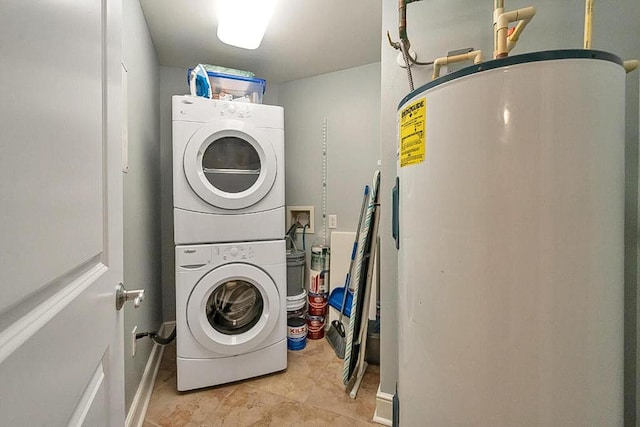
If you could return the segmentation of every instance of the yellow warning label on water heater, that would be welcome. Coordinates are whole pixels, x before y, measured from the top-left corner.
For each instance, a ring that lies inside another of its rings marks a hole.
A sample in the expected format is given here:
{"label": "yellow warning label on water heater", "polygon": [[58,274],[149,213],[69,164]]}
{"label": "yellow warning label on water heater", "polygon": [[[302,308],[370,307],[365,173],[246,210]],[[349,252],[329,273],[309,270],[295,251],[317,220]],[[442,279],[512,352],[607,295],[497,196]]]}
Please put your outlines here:
{"label": "yellow warning label on water heater", "polygon": [[426,98],[421,98],[401,110],[399,131],[400,143],[400,166],[402,167],[423,162],[425,158],[426,144],[426,136],[425,132],[426,124]]}

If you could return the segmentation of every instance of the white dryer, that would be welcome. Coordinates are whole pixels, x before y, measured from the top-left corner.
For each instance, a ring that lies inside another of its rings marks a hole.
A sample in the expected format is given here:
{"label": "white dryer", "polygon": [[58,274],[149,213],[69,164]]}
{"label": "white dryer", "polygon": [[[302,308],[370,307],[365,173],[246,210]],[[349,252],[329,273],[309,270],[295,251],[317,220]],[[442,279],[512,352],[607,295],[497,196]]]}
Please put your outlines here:
{"label": "white dryer", "polygon": [[174,238],[176,245],[184,244],[281,239],[285,234],[284,181],[284,114],[283,107],[215,100],[191,96],[173,96],[173,160]]}
{"label": "white dryer", "polygon": [[287,365],[286,322],[286,261],[284,240],[272,241],[180,246],[176,246],[176,321],[177,343],[177,389],[181,391],[216,385],[253,377],[285,369]]}

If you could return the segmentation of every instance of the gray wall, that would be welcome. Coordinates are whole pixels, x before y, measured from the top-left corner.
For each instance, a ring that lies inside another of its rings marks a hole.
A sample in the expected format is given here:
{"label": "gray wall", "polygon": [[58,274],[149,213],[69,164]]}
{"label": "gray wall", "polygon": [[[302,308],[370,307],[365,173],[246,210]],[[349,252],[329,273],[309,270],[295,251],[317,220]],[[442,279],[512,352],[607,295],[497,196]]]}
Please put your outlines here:
{"label": "gray wall", "polygon": [[160,176],[160,186],[161,190],[160,205],[161,231],[161,257],[162,261],[163,317],[165,321],[175,321],[175,274],[174,255],[173,222],[172,163],[172,157],[171,136],[172,132],[171,119],[171,99],[172,95],[188,93],[186,82],[186,69],[161,66],[160,71],[160,96],[159,100],[160,114],[160,167],[162,172]]}
{"label": "gray wall", "polygon": [[139,331],[157,331],[162,322],[162,290],[160,284],[160,218],[158,214],[160,197],[159,176],[160,133],[159,128],[159,63],[138,0],[123,0],[123,61],[127,69],[128,94],[127,101],[128,114],[127,119],[129,147],[129,171],[124,176],[124,282],[128,289],[144,288],[146,293],[144,303],[136,310],[131,303],[124,307],[125,389],[126,409],[129,410],[152,348],[152,342],[148,338],[137,340],[137,355],[131,358],[131,331],[136,324]]}
{"label": "gray wall", "polygon": [[[161,174],[159,178],[160,188],[160,217],[161,225],[160,240],[162,267],[162,309],[164,321],[175,321],[175,269],[173,227],[173,200],[172,177],[172,134],[171,99],[173,95],[182,95],[190,93],[186,81],[187,69],[173,67],[161,66],[159,70],[159,84],[160,90],[158,103],[160,114],[160,145],[159,149]],[[263,100],[265,104],[277,105],[278,93],[278,85],[268,83]]]}
{"label": "gray wall", "polygon": [[[281,84],[279,90],[279,100],[285,111],[286,195],[286,204],[290,206],[314,206],[315,214],[314,234],[308,234],[306,240],[308,250],[314,242],[320,244],[322,240],[322,143],[323,118],[327,120],[327,215],[337,215],[338,231],[356,231],[364,184],[370,184],[379,159],[380,63],[376,63]],[[331,230],[327,229],[326,240],[329,244]],[[297,243],[302,244],[300,236]]]}
{"label": "gray wall", "polygon": [[[424,61],[445,55],[450,50],[467,47],[482,49],[487,60],[492,56],[492,2],[476,2],[465,0],[451,0],[447,2],[421,2],[409,4],[407,10],[408,36],[419,59]],[[636,424],[636,389],[638,384],[636,353],[637,308],[638,146],[638,71],[627,76],[626,202],[625,235],[625,423],[630,426]],[[582,48],[584,0],[554,1],[548,0],[526,1],[506,1],[506,11],[535,4],[538,10],[537,15],[527,28],[513,54],[560,48]],[[381,130],[383,170],[383,224],[390,223],[390,194],[396,166],[396,109],[399,101],[409,92],[406,74],[396,63],[397,52],[390,47],[385,39],[382,43]],[[594,48],[613,52],[625,59],[640,58],[640,3],[636,0],[624,0],[616,2],[596,2],[594,13],[593,44]],[[398,365],[396,333],[395,326],[397,320],[396,303],[397,254],[388,233],[381,233],[382,243],[382,317],[381,391],[394,393]],[[393,39],[397,41],[397,1],[384,0],[382,30],[384,34],[389,29]],[[423,67],[414,71],[414,84],[418,87],[430,80],[431,67]]]}

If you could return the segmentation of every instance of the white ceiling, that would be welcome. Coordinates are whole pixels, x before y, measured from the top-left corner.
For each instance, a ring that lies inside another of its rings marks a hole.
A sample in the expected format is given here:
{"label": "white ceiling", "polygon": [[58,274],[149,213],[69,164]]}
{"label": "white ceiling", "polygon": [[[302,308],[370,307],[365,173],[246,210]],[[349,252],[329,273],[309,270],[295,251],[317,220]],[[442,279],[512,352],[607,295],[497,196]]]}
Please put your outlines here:
{"label": "white ceiling", "polygon": [[140,0],[161,65],[188,68],[201,63],[205,63],[251,71],[269,83],[280,83],[380,61],[381,41],[381,12],[382,0],[279,0],[261,45],[257,50],[247,50],[226,45],[218,40],[216,34],[217,23],[216,8],[218,0]]}

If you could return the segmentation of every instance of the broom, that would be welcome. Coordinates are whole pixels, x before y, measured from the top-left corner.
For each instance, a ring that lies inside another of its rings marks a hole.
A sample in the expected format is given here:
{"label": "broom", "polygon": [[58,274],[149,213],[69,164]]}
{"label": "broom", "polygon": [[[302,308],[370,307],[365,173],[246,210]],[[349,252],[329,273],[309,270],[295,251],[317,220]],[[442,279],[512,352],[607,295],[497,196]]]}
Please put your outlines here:
{"label": "broom", "polygon": [[340,314],[339,319],[331,322],[331,326],[326,336],[327,340],[335,352],[338,358],[344,359],[345,355],[346,344],[345,340],[346,334],[344,326],[342,322],[351,278],[351,271],[353,267],[355,257],[357,250],[359,234],[363,216],[366,208],[369,191],[369,186],[365,185],[362,205],[358,222],[357,229],[350,262],[349,269],[346,276],[343,292],[342,303],[340,307]]}

